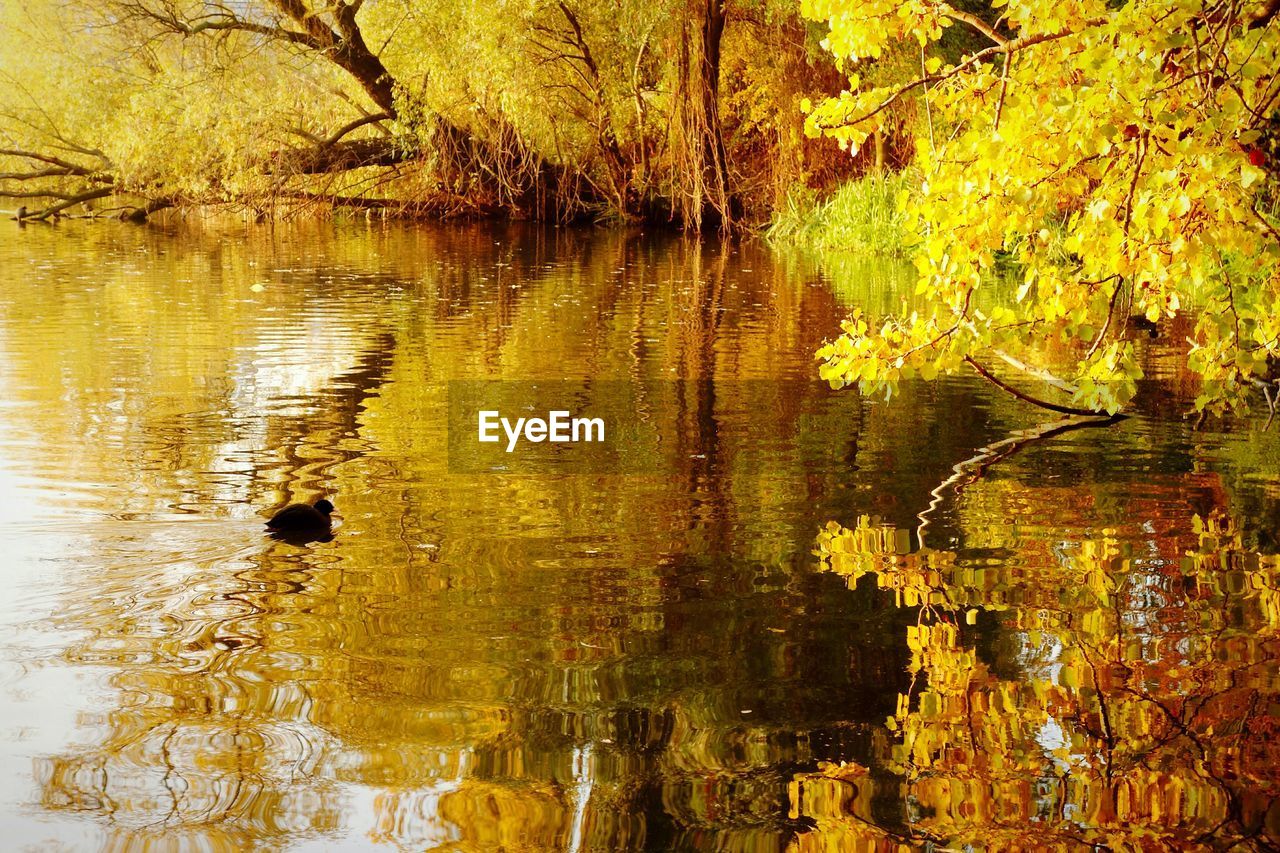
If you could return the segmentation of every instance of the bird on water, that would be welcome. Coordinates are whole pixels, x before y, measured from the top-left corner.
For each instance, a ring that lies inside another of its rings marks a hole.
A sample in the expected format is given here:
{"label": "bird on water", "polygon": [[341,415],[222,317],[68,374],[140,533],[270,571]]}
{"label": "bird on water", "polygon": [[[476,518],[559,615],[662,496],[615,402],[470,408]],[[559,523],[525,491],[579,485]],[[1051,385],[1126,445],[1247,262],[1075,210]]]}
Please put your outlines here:
{"label": "bird on water", "polygon": [[267,528],[276,532],[311,532],[328,531],[331,523],[331,515],[334,511],[334,505],[324,498],[311,505],[298,503],[287,506],[276,513],[266,523]]}

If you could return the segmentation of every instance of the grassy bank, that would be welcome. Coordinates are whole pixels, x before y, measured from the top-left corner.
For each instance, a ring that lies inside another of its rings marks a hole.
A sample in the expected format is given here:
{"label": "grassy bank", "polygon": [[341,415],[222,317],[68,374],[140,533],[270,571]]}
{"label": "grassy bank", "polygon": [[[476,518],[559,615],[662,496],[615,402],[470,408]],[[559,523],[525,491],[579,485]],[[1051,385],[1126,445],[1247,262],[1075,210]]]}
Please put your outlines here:
{"label": "grassy bank", "polygon": [[859,254],[892,256],[906,254],[907,237],[898,199],[912,179],[907,173],[874,173],[845,184],[828,197],[821,200],[809,193],[794,192],[776,214],[765,234],[771,242],[823,251],[845,251]]}

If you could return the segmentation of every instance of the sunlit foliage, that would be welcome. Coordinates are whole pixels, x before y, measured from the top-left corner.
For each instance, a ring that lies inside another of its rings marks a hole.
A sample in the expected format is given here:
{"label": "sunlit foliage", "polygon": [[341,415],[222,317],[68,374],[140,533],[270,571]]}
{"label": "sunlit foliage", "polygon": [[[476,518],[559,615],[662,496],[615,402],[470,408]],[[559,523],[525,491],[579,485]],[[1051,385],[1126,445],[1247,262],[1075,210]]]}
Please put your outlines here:
{"label": "sunlit foliage", "polygon": [[343,81],[329,66],[246,39],[172,41],[154,38],[147,29],[130,23],[105,20],[100,9],[65,2],[0,5],[0,148],[4,149],[3,196],[25,198],[96,202],[96,198],[116,195],[154,200],[184,198],[215,202],[267,192],[274,182],[262,164],[272,151],[288,146],[298,126],[332,124],[341,118],[341,100],[331,94]]}
{"label": "sunlit foliage", "polygon": [[760,218],[795,183],[826,185],[849,173],[850,163],[833,142],[805,138],[798,101],[837,91],[841,77],[818,45],[821,34],[791,2],[601,2],[594,0],[479,2],[254,0],[233,5],[204,0],[49,0],[28,4],[5,1],[0,12],[0,198],[31,199],[31,216],[81,214],[80,203],[120,196],[143,213],[167,206],[231,202],[264,216],[331,206],[420,214],[510,213],[523,217],[606,217],[675,222],[689,226]]}
{"label": "sunlit foliage", "polygon": [[[1271,213],[1280,35],[1275,3],[1145,0],[1127,3],[1000,0],[980,16],[934,0],[910,3],[803,0],[804,14],[831,25],[826,43],[850,75],[849,91],[810,107],[807,129],[856,148],[883,125],[888,111],[908,94],[925,98],[927,130],[915,140],[921,178],[905,203],[909,229],[917,239],[918,290],[930,298],[927,310],[883,319],[854,315],[840,337],[819,351],[824,379],[883,394],[898,379],[952,372],[966,365],[986,371],[990,357],[1011,355],[1012,364],[1053,362],[1074,409],[1116,412],[1130,400],[1141,372],[1127,331],[1133,317],[1155,325],[1183,310],[1198,312],[1187,360],[1205,382],[1197,407],[1218,411],[1238,406],[1264,386],[1271,395],[1273,361],[1280,352],[1280,232]],[[920,51],[913,77],[892,85],[863,85],[858,76],[866,62],[906,43]],[[951,27],[971,30],[984,43],[950,60],[931,48]]]}

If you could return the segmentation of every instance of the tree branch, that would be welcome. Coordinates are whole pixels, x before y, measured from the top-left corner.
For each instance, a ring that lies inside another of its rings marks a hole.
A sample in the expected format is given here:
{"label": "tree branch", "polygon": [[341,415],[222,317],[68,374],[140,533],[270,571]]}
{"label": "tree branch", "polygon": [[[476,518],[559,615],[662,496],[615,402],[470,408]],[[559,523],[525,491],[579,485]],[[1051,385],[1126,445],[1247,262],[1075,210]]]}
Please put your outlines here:
{"label": "tree branch", "polygon": [[1010,67],[1014,56],[1006,54],[1004,58],[1001,80],[1001,86],[993,121],[993,133],[998,133],[1007,93],[1009,79]]}
{"label": "tree branch", "polygon": [[950,9],[945,13],[948,17],[966,24],[998,45],[1008,44],[1009,39],[999,33],[990,25],[975,15],[954,9]]}
{"label": "tree branch", "polygon": [[971,66],[990,58],[1000,55],[1010,56],[1016,53],[1041,44],[1079,35],[1084,28],[1099,26],[1106,23],[1110,19],[1101,17],[1087,20],[1081,29],[1065,29],[1050,33],[1040,33],[1006,41],[972,54],[944,73],[936,74],[927,74],[895,88],[880,105],[858,118],[846,121],[842,124],[847,126],[859,124],[886,109],[906,94],[918,88],[943,81],[957,75]]}
{"label": "tree branch", "polygon": [[0,173],[0,181],[7,180],[23,181],[51,177],[59,177],[70,176],[74,174],[70,169],[60,167],[27,172],[21,172]]}
{"label": "tree branch", "polygon": [[1078,387],[1062,379],[1046,369],[1033,367],[1001,349],[993,349],[994,354],[1012,367],[1065,392],[1073,394],[1079,391]]}
{"label": "tree branch", "polygon": [[5,198],[11,198],[34,199],[40,198],[59,199],[71,199],[76,197],[79,193],[69,193],[52,190],[16,191],[6,191],[0,190],[0,197]]}
{"label": "tree branch", "polygon": [[289,148],[273,153],[271,158],[264,166],[264,173],[277,175],[300,174],[321,174],[344,171],[371,166],[393,166],[413,158],[418,153],[393,139],[369,138],[342,140],[334,136],[319,146],[313,147]]}
{"label": "tree branch", "polygon": [[180,18],[174,10],[158,11],[142,2],[122,3],[125,10],[135,18],[147,20],[160,25],[165,30],[188,37],[207,32],[239,31],[252,33],[314,49],[322,49],[324,45],[317,42],[308,34],[281,27],[262,24],[246,20],[223,7],[219,6],[217,11],[191,21]]}
{"label": "tree branch", "polygon": [[1096,417],[1111,417],[1110,413],[1102,410],[1095,410],[1066,406],[1041,399],[1025,393],[1002,381],[970,356],[966,355],[963,360],[980,375],[988,381],[1019,399],[1045,409],[1065,414]]}
{"label": "tree branch", "polygon": [[337,27],[336,31],[320,17],[323,12],[313,11],[303,0],[271,0],[271,4],[300,28],[260,23],[242,18],[225,5],[205,2],[204,7],[211,12],[200,19],[190,20],[180,17],[171,5],[159,11],[142,0],[131,0],[120,5],[132,16],[158,24],[162,29],[188,37],[208,32],[238,31],[252,33],[318,52],[353,77],[380,108],[394,115],[396,111],[393,79],[379,58],[368,49],[354,17],[360,5],[338,4],[323,10],[333,14]]}
{"label": "tree branch", "polygon": [[346,135],[363,126],[393,119],[393,115],[387,111],[363,116],[350,122],[339,129],[326,139],[320,142],[320,149],[329,148],[336,144]]}
{"label": "tree branch", "polygon": [[121,214],[121,219],[138,224],[145,223],[151,214],[177,206],[178,198],[171,196],[165,196],[149,200],[141,206]]}
{"label": "tree branch", "polygon": [[1109,330],[1115,310],[1116,301],[1124,283],[1124,278],[1117,274],[1109,278],[1118,279],[1108,303],[1108,312],[1103,326],[1084,357],[1085,362],[1092,357],[1104,340]]}
{"label": "tree branch", "polygon": [[1275,240],[1280,244],[1280,233],[1261,212],[1257,209],[1257,199],[1256,196],[1250,209],[1254,215]]}
{"label": "tree branch", "polygon": [[113,187],[109,186],[83,192],[37,212],[28,214],[24,219],[37,220],[44,220],[59,213],[64,210],[77,204],[111,195],[116,191]]}
{"label": "tree branch", "polygon": [[85,176],[89,175],[94,171],[88,168],[54,156],[37,152],[17,149],[0,149],[0,156],[11,156],[35,160],[66,170],[69,175]]}

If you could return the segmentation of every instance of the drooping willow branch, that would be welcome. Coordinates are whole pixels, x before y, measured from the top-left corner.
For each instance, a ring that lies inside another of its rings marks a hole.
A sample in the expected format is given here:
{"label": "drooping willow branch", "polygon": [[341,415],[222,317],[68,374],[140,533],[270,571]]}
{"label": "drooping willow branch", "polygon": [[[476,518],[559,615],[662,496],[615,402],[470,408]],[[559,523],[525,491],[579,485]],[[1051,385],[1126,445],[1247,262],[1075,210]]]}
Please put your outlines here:
{"label": "drooping willow branch", "polygon": [[[190,17],[182,14],[172,0],[124,0],[115,4],[126,16],[148,22],[164,31],[188,38],[208,33],[245,32],[320,54],[350,75],[365,91],[380,109],[394,116],[396,111],[394,80],[380,58],[368,48],[356,19],[361,4],[337,3],[317,10],[302,0],[270,0],[282,17],[278,22],[266,23],[249,19],[223,3],[203,3],[206,14]],[[325,20],[325,14],[330,16],[332,23]]]}
{"label": "drooping willow branch", "polygon": [[112,0],[119,19],[139,21],[162,33],[174,34],[184,38],[242,32],[283,44],[286,48],[314,55],[344,71],[380,110],[354,120],[312,146],[274,151],[257,163],[265,173],[283,177],[348,171],[368,167],[392,167],[420,157],[445,166],[448,181],[457,179],[482,188],[481,194],[498,196],[504,205],[519,207],[549,197],[558,207],[567,203],[562,190],[576,186],[571,170],[546,159],[517,134],[514,140],[507,122],[493,128],[466,129],[422,104],[423,112],[429,116],[428,127],[409,138],[347,138],[356,129],[399,117],[401,103],[396,94],[405,91],[365,40],[357,15],[363,6],[359,1],[322,3],[317,0],[263,0],[274,11],[273,15],[250,17],[251,4],[213,2],[183,4],[170,0]]}

